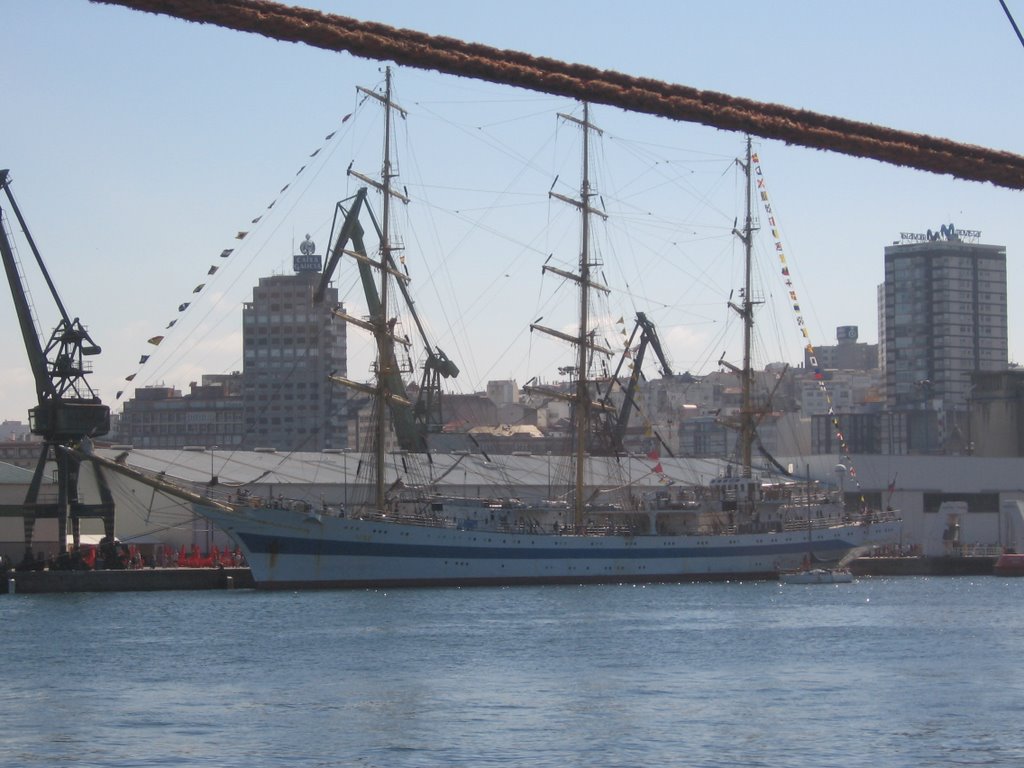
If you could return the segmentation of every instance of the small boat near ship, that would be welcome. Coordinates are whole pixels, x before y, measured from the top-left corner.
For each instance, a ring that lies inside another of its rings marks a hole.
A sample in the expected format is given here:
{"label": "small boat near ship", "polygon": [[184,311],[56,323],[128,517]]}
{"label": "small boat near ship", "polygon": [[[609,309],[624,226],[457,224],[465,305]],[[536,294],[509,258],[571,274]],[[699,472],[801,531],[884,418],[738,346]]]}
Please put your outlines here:
{"label": "small boat near ship", "polygon": [[[588,435],[609,407],[597,398],[588,371],[594,356],[611,353],[595,343],[589,316],[589,294],[608,290],[593,280],[588,246],[591,215],[602,215],[590,205],[595,195],[587,173],[589,138],[595,129],[585,104],[582,119],[563,115],[582,129],[583,169],[578,200],[550,193],[580,210],[582,242],[578,273],[545,267],[578,287],[580,315],[575,335],[532,325],[573,345],[577,356],[574,392],[560,395],[572,404],[571,484],[553,499],[473,498],[439,494],[428,485],[410,487],[388,469],[385,449],[388,410],[409,409],[396,368],[394,323],[386,312],[393,281],[409,279],[395,264],[388,227],[391,198],[406,199],[394,189],[389,135],[385,135],[383,170],[379,181],[352,173],[382,193],[379,262],[366,254],[357,215],[366,198],[364,188],[348,213],[325,267],[325,280],[343,253],[356,259],[362,273],[373,269],[380,284],[368,321],[337,315],[374,335],[377,351],[374,385],[333,379],[374,397],[376,408],[372,459],[366,462],[373,476],[371,498],[340,508],[317,507],[306,502],[272,503],[233,495],[212,486],[197,492],[175,486],[168,479],[92,455],[93,460],[160,491],[191,502],[194,511],[231,536],[244,553],[258,589],[645,582],[777,578],[781,572],[796,569],[810,551],[816,562],[837,563],[852,550],[899,540],[900,522],[894,515],[846,510],[841,494],[810,481],[760,479],[751,470],[751,456],[758,411],[752,405],[749,351],[753,315],[750,282],[752,162],[749,138],[745,166],[747,216],[743,230],[735,232],[746,245],[747,282],[740,305],[729,304],[744,319],[744,367],[729,366],[742,375],[743,403],[739,420],[742,461],[738,471],[716,479],[708,487],[671,489],[634,498],[631,481],[605,489],[587,483]],[[388,69],[383,93],[370,92],[389,115],[395,109]]]}

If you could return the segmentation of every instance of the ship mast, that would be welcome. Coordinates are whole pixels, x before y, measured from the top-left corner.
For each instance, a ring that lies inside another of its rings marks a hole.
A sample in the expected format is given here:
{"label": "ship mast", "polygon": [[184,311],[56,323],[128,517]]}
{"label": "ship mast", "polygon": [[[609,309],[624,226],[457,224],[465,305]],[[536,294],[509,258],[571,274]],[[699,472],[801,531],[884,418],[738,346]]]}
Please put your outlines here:
{"label": "ship mast", "polygon": [[[391,116],[391,69],[386,67],[384,108],[385,130],[381,178],[383,193],[381,224],[382,234],[380,245],[381,264],[385,267],[380,270],[380,292],[381,306],[380,315],[374,319],[382,329],[386,329],[388,303],[389,299],[389,281],[386,267],[390,262],[391,245],[390,230],[390,197],[392,173],[390,154]],[[387,424],[385,417],[386,409],[384,400],[386,371],[382,370],[379,374],[378,395],[377,407],[378,411],[375,462],[376,499],[380,505],[384,498],[384,448]],[[390,361],[382,345],[385,343],[386,335],[377,334],[379,365],[389,365]]]}
{"label": "ship mast", "polygon": [[591,185],[589,174],[589,145],[591,132],[602,132],[589,121],[589,104],[583,103],[583,119],[559,112],[559,117],[580,127],[583,133],[583,142],[580,196],[578,200],[550,191],[550,196],[574,206],[581,212],[581,242],[578,275],[547,265],[543,266],[543,271],[552,272],[577,283],[580,290],[578,332],[573,336],[536,324],[531,325],[531,330],[538,330],[563,339],[575,345],[577,349],[575,393],[569,397],[573,405],[573,453],[575,466],[573,492],[573,523],[576,531],[582,530],[584,519],[585,458],[592,411],[596,404],[591,401],[588,372],[589,354],[594,351],[610,355],[612,350],[596,345],[590,326],[590,290],[595,289],[608,293],[608,288],[592,281],[591,272],[593,265],[590,253],[590,217],[592,213],[607,219],[606,214],[591,207],[590,201],[596,194]]}
{"label": "ship mast", "polygon": [[722,359],[718,362],[741,376],[741,408],[739,416],[741,476],[748,478],[752,476],[752,447],[755,437],[755,417],[752,394],[753,384],[753,372],[751,366],[751,353],[754,319],[753,315],[755,302],[752,298],[752,261],[753,233],[757,228],[754,224],[752,209],[752,139],[747,136],[745,161],[735,160],[743,170],[745,181],[745,217],[742,231],[734,228],[733,233],[744,244],[744,284],[741,304],[727,303],[743,320],[743,354],[742,369]]}
{"label": "ship mast", "polygon": [[753,312],[754,302],[751,295],[752,251],[754,225],[752,214],[752,141],[748,135],[746,143],[746,154],[745,163],[741,163],[745,176],[745,218],[743,231],[740,238],[744,245],[744,291],[741,315],[744,322],[743,345],[742,398],[741,460],[743,477],[751,477],[752,447],[754,439],[754,415],[752,405],[753,372],[751,366],[752,333],[754,322]]}
{"label": "ship mast", "polygon": [[392,252],[397,249],[390,235],[391,201],[394,197],[407,204],[408,198],[392,188],[392,180],[397,174],[392,170],[391,150],[392,110],[396,111],[404,117],[406,112],[391,100],[391,70],[389,66],[385,71],[385,91],[383,96],[369,89],[357,87],[360,92],[381,102],[385,111],[385,126],[380,183],[350,169],[349,173],[379,190],[383,197],[380,227],[380,267],[379,308],[377,313],[370,318],[377,346],[377,385],[374,392],[376,403],[377,421],[375,427],[375,496],[378,507],[383,508],[385,497],[385,445],[387,434],[387,423],[386,416],[388,399],[394,396],[388,385],[391,375],[398,372],[390,369],[397,364],[392,345],[393,324],[387,318],[390,281],[389,267],[392,262]]}
{"label": "ship mast", "polygon": [[585,102],[583,106],[583,142],[580,199],[581,204],[580,309],[577,350],[577,382],[576,391],[575,448],[574,521],[577,531],[582,528],[584,502],[582,490],[585,482],[585,465],[584,458],[590,421],[588,370],[589,310],[589,290],[587,286],[590,274],[589,242],[590,232],[589,200],[592,194],[589,177],[589,135],[591,127],[589,120],[589,104]]}

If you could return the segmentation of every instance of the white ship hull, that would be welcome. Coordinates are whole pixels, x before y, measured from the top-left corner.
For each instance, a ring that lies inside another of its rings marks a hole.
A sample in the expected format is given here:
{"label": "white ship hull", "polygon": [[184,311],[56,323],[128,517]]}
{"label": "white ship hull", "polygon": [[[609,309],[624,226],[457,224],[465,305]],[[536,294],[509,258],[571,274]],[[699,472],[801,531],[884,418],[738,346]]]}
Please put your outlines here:
{"label": "white ship hull", "polygon": [[840,524],[808,530],[712,535],[557,535],[475,530],[334,517],[284,509],[240,507],[230,511],[196,503],[195,510],[231,536],[245,553],[257,587],[272,589],[348,587],[425,586],[700,581],[740,578],[777,578],[780,571],[797,568],[810,551],[815,560],[834,563],[855,548],[899,540],[900,521]]}

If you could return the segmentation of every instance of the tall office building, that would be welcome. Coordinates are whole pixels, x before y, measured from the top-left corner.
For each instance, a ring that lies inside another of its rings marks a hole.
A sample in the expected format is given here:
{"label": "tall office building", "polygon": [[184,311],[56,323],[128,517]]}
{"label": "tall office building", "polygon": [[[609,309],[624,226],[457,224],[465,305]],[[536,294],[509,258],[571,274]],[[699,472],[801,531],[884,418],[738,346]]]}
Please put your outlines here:
{"label": "tall office building", "polygon": [[333,317],[330,310],[339,307],[337,290],[329,287],[322,303],[314,303],[313,296],[320,277],[320,258],[308,237],[294,259],[295,274],[261,278],[252,298],[243,308],[243,391],[247,447],[271,448],[281,451],[312,451],[347,447],[346,391],[327,379],[331,373],[345,377],[347,370],[346,323]]}
{"label": "tall office building", "polygon": [[967,409],[972,372],[1004,370],[1008,364],[1006,254],[1005,246],[979,244],[980,231],[955,230],[951,225],[925,235],[903,233],[901,242],[885,248],[885,262],[883,343],[887,406],[898,409],[924,408],[947,412]]}

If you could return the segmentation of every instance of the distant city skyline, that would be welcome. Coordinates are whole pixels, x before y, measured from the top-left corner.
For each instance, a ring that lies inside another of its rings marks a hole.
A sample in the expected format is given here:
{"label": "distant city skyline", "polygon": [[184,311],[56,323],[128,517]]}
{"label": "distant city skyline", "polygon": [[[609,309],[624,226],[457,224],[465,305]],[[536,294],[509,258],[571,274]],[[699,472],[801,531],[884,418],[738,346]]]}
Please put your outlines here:
{"label": "distant city skyline", "polygon": [[[10,111],[3,129],[15,194],[70,314],[80,317],[103,349],[90,382],[115,412],[136,385],[161,384],[183,388],[205,374],[241,369],[241,309],[258,275],[290,272],[290,258],[307,232],[326,248],[333,204],[355,190],[344,172],[349,163],[371,176],[379,172],[379,131],[369,105],[361,105],[354,87],[378,85],[383,64],[114,7],[63,2],[4,6],[13,67],[1,75]],[[730,3],[695,9],[668,3],[632,8],[598,4],[583,18],[574,9],[531,3],[479,15],[469,3],[308,3],[323,10],[948,138],[1014,152],[1024,143],[1015,128],[1024,99],[1024,53],[997,4],[969,9],[952,2],[866,3],[854,8],[783,5],[747,18]],[[555,378],[566,352],[540,343],[525,330],[536,317],[561,314],[552,281],[539,275],[544,260],[571,265],[578,245],[574,212],[546,198],[549,187],[571,196],[578,183],[578,135],[554,117],[577,107],[563,99],[398,67],[395,97],[408,112],[398,150],[400,178],[413,201],[399,210],[415,299],[434,339],[461,367],[458,391],[482,391],[488,380]],[[675,369],[707,374],[735,340],[724,302],[738,285],[732,222],[741,213],[733,159],[742,152],[742,136],[596,107],[592,119],[606,131],[597,155],[607,173],[596,178],[610,217],[600,254],[613,294],[606,331],[638,309],[653,316]],[[756,140],[813,344],[833,344],[836,326],[857,325],[863,342],[877,341],[876,291],[883,278],[883,249],[907,234],[951,225],[980,232],[980,243],[1006,246],[1009,296],[1024,290],[1017,192]],[[771,254],[770,234],[761,232],[765,305],[765,336],[765,360],[801,361],[804,353]],[[25,421],[35,395],[20,338],[12,333],[0,342],[8,372],[0,386],[0,418]],[[1024,319],[1010,302],[1009,359],[1024,360]],[[350,335],[350,376],[366,377],[371,345]],[[356,313],[363,299],[350,274],[338,273],[338,293]],[[44,335],[54,324],[45,291],[32,291]],[[645,29],[643,46],[621,45],[626,23]],[[0,319],[15,329],[11,302],[0,302]],[[863,56],[866,43],[886,57]]]}

